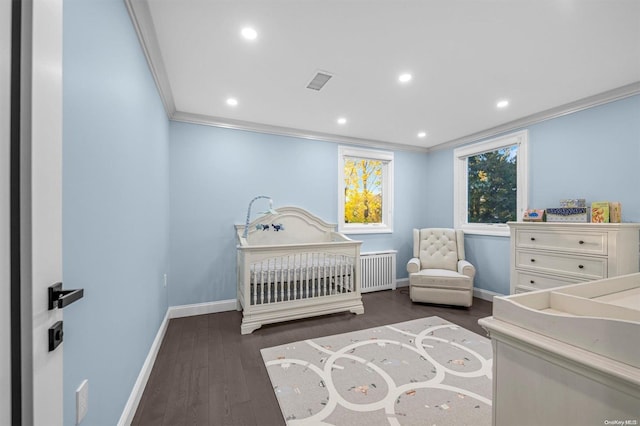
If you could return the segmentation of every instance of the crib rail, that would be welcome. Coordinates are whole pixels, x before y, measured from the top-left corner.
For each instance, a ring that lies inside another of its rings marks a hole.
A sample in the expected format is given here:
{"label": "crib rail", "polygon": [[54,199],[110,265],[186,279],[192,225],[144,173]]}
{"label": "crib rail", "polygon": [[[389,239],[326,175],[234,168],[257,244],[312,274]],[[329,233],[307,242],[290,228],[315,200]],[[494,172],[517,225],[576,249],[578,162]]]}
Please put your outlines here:
{"label": "crib rail", "polygon": [[352,292],[356,291],[355,272],[355,257],[340,254],[321,252],[307,252],[305,253],[291,253],[286,255],[268,258],[250,264],[249,273],[249,287],[244,295],[244,299],[252,305],[262,305],[304,299],[316,298]]}

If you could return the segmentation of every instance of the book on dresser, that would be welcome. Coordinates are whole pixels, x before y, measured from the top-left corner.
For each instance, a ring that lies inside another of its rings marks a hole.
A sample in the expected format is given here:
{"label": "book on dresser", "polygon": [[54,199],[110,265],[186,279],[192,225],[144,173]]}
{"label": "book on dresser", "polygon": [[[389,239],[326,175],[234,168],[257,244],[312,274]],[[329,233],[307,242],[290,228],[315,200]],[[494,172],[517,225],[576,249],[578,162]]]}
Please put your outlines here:
{"label": "book on dresser", "polygon": [[633,273],[640,271],[640,223],[592,223],[508,222],[511,237],[510,244],[510,294],[553,288],[564,285],[595,280]]}

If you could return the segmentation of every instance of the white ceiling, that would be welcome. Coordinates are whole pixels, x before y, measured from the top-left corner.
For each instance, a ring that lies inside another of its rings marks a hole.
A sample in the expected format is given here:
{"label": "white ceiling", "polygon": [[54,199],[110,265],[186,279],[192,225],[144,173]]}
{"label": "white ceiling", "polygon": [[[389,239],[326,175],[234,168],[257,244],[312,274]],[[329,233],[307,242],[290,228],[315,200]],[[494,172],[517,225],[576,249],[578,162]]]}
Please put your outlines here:
{"label": "white ceiling", "polygon": [[[426,148],[453,142],[497,128],[506,128],[515,122],[587,98],[614,98],[640,92],[640,0],[199,0],[126,0],[169,115],[173,119],[340,141],[387,143]],[[305,88],[318,69],[334,75],[320,92]],[[254,42],[241,38],[240,30],[251,25],[259,34]],[[398,82],[398,75],[409,71],[414,77],[407,85]],[[498,110],[496,102],[508,98],[509,107]],[[230,96],[239,100],[234,108],[225,103]],[[348,120],[344,126],[335,121],[341,116]],[[427,131],[427,138],[417,138],[418,131]]]}

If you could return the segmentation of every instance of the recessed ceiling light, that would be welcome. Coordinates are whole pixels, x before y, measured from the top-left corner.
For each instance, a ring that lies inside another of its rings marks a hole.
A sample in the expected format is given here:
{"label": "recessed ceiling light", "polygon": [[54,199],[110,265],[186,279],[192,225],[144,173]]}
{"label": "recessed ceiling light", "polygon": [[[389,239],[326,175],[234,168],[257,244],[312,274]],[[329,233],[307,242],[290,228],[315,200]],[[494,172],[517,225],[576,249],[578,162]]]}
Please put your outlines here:
{"label": "recessed ceiling light", "polygon": [[408,73],[402,73],[398,78],[398,79],[401,83],[405,83],[409,82],[412,78],[412,75]]}
{"label": "recessed ceiling light", "polygon": [[257,37],[257,31],[254,29],[250,27],[246,27],[241,30],[241,35],[247,40],[255,40]]}
{"label": "recessed ceiling light", "polygon": [[226,101],[226,103],[230,106],[237,106],[238,104],[238,103],[237,99],[233,98],[228,98]]}
{"label": "recessed ceiling light", "polygon": [[427,133],[423,131],[422,131],[417,134],[418,138],[425,138],[427,135]]}
{"label": "recessed ceiling light", "polygon": [[341,117],[337,119],[337,123],[342,125],[346,124],[347,120],[346,118],[342,117]]}
{"label": "recessed ceiling light", "polygon": [[504,108],[508,106],[509,105],[509,101],[507,100],[501,100],[495,105],[499,108]]}

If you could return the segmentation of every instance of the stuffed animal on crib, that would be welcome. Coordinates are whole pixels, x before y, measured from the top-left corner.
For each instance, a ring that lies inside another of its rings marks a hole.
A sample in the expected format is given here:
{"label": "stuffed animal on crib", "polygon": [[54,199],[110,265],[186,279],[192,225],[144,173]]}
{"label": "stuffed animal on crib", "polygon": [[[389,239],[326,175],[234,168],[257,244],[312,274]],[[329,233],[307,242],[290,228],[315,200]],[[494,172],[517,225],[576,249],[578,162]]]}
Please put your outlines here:
{"label": "stuffed animal on crib", "polygon": [[281,224],[273,224],[271,225],[276,232],[285,230],[284,229],[284,226]]}
{"label": "stuffed animal on crib", "polygon": [[270,229],[270,225],[268,224],[257,224],[256,226],[256,230],[268,231]]}

